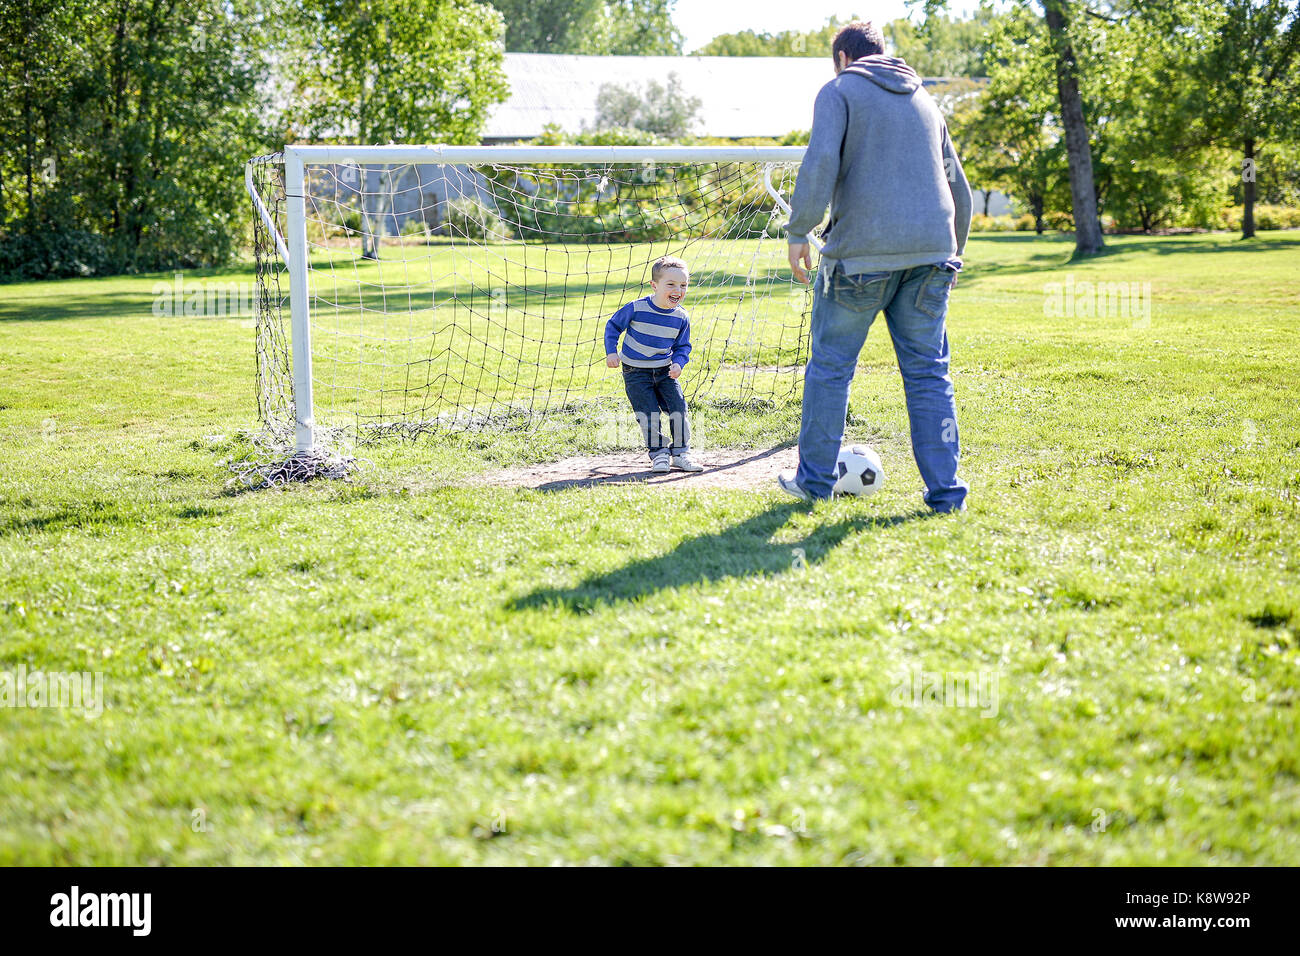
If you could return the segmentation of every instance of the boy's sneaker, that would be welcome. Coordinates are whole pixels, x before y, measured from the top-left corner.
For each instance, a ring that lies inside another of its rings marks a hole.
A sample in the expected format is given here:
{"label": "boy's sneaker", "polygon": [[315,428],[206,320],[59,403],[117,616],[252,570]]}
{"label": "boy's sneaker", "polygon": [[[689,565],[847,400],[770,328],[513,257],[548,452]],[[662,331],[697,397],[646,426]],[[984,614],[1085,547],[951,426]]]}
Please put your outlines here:
{"label": "boy's sneaker", "polygon": [[654,473],[665,473],[669,472],[671,467],[669,455],[665,454],[656,457],[652,459],[651,470]]}
{"label": "boy's sneaker", "polygon": [[778,484],[782,490],[798,499],[805,501],[811,501],[810,496],[797,484],[795,472],[788,471],[779,473],[777,478]]}
{"label": "boy's sneaker", "polygon": [[704,470],[703,466],[692,459],[686,452],[671,457],[671,466],[680,470],[688,472],[700,472]]}

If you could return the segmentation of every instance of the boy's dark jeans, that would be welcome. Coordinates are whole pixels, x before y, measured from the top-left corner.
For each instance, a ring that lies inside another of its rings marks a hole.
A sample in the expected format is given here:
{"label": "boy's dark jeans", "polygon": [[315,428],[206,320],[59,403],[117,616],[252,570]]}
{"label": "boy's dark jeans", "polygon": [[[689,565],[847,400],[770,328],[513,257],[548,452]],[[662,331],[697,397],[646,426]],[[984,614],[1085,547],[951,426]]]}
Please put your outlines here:
{"label": "boy's dark jeans", "polygon": [[[643,438],[652,460],[666,453],[677,455],[688,451],[690,438],[686,402],[678,381],[669,376],[669,367],[641,368],[624,364],[622,368],[626,392],[635,413]],[[664,435],[663,424],[668,426]]]}

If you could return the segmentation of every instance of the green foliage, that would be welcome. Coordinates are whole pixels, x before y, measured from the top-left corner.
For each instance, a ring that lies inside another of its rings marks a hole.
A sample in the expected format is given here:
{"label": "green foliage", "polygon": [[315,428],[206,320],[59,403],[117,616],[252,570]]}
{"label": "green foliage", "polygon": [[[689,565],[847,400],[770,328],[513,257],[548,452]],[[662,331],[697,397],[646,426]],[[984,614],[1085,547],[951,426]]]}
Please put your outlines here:
{"label": "green foliage", "polygon": [[8,52],[0,61],[0,138],[7,144],[0,158],[0,277],[129,271],[225,262],[244,239],[247,214],[239,173],[244,158],[266,147],[265,100],[258,87],[267,39],[275,33],[265,6],[255,0],[184,0],[175,4],[127,2],[112,5],[71,0],[0,4],[0,41]]}
{"label": "green foliage", "polygon": [[1094,18],[1076,27],[1086,80],[1084,91],[1092,138],[1093,167],[1100,208],[1113,219],[1117,229],[1149,231],[1176,226],[1214,226],[1232,177],[1230,156],[1208,147],[1179,148],[1180,128],[1184,120],[1170,108],[1170,87],[1179,83],[1178,73],[1191,49],[1192,39],[1149,17],[1133,16],[1110,22]]}
{"label": "green foliage", "polygon": [[1300,132],[1294,106],[1300,91],[1300,11],[1283,0],[1223,0],[1213,4],[1187,3],[1175,6],[1184,32],[1194,32],[1198,40],[1184,79],[1174,90],[1189,140],[1200,139],[1237,147],[1246,140],[1292,139]]}
{"label": "green foliage", "polygon": [[1267,204],[1261,204],[1256,207],[1255,214],[1258,228],[1265,230],[1300,228],[1300,208]]}
{"label": "green foliage", "polygon": [[[902,18],[881,25],[888,53],[904,59],[924,76],[974,77],[986,75],[987,33],[996,16],[989,8],[980,8],[969,19],[956,19],[940,14],[932,15],[921,28]],[[843,19],[832,17],[819,29],[804,31],[792,30],[770,33],[747,30],[719,35],[697,51],[696,55],[725,56],[789,56],[830,57],[831,45],[837,30],[846,23],[861,18],[855,15]]]}
{"label": "green foliage", "polygon": [[445,229],[453,235],[483,241],[501,241],[513,238],[513,232],[497,213],[471,198],[458,198],[447,203],[444,215]]}
{"label": "green foliage", "polygon": [[[1094,182],[1100,215],[1121,230],[1153,231],[1173,227],[1221,228],[1223,198],[1242,191],[1237,163],[1204,132],[1204,119],[1188,113],[1196,97],[1184,96],[1187,72],[1214,40],[1207,31],[1215,18],[1191,15],[1176,3],[1118,11],[1116,17],[1075,17],[1070,23],[1070,39],[1078,60],[1082,95],[1089,126]],[[988,32],[989,82],[973,108],[961,103],[948,119],[973,183],[1002,189],[1040,220],[1041,227],[1069,227],[1072,203],[1056,89],[1054,56],[1041,17],[1029,6],[1015,6],[993,21]],[[1260,172],[1276,202],[1290,202],[1300,182],[1294,148],[1282,143],[1261,152]]]}
{"label": "green foliage", "polygon": [[399,234],[403,237],[417,237],[426,235],[426,224],[423,219],[417,216],[407,219],[401,226]]}
{"label": "green foliage", "polygon": [[[368,144],[389,142],[466,144],[476,142],[490,107],[508,97],[501,40],[503,26],[500,15],[491,7],[473,0],[373,0],[361,6],[329,0],[298,0],[297,19],[293,21],[294,55],[286,58],[284,69],[292,78],[293,91],[286,114],[287,124],[306,140],[341,140]],[[362,168],[362,256],[374,259],[392,201],[384,165]]]}
{"label": "green foliage", "polygon": [[[1267,142],[1257,149],[1256,157],[1257,165],[1257,197],[1260,203],[1300,207],[1300,141]],[[1233,176],[1233,194],[1236,201],[1241,201],[1242,185],[1239,176]]]}
{"label": "green foliage", "polygon": [[17,280],[102,275],[113,271],[107,244],[102,235],[69,227],[65,224],[49,223],[44,227],[33,232],[16,231],[9,236],[0,236],[0,280]]}
{"label": "green foliage", "polygon": [[678,139],[689,135],[697,122],[701,99],[686,94],[677,73],[668,72],[666,85],[650,79],[643,90],[611,83],[602,85],[597,93],[595,125],[597,129],[635,129],[668,139]]}
{"label": "green foliage", "polygon": [[373,0],[361,6],[329,0],[301,0],[293,30],[296,48],[286,67],[294,91],[288,102],[286,120],[293,130],[310,141],[330,140],[367,143],[441,142],[460,145],[476,142],[489,108],[507,97],[501,39],[503,27],[500,15],[488,5],[470,0]]}
{"label": "green foliage", "polygon": [[1246,165],[1256,163],[1261,145],[1300,140],[1300,125],[1294,108],[1300,92],[1300,8],[1283,0],[1226,0],[1208,5],[1187,1],[1156,7],[1166,13],[1161,22],[1175,30],[1174,36],[1194,38],[1183,46],[1178,82],[1170,86],[1164,112],[1170,119],[1170,142],[1181,152],[1213,146],[1232,148],[1239,157],[1236,191],[1244,203],[1243,236],[1253,235],[1252,214],[1257,199],[1256,178],[1247,177]]}
{"label": "green foliage", "polygon": [[[510,222],[518,238],[571,242],[648,242],[677,237],[708,235],[719,236],[725,227],[729,238],[738,239],[777,234],[779,224],[770,217],[771,205],[761,184],[741,180],[733,164],[643,164],[610,166],[605,186],[589,166],[574,164],[530,165],[526,171],[497,170],[494,176],[501,208],[508,208]],[[540,145],[664,145],[672,141],[640,129],[612,128],[568,134],[552,123],[535,142]],[[680,145],[735,145],[734,141],[687,137],[676,141]],[[737,225],[727,219],[741,205],[755,209],[751,220]],[[740,140],[738,145],[773,145],[771,140]]]}
{"label": "green foliage", "polygon": [[[225,263],[245,243],[250,212],[240,173],[246,158],[301,138],[475,142],[489,106],[505,98],[500,17],[489,7],[466,0],[374,1],[362,6],[315,0],[272,5],[260,0],[184,0],[170,5],[133,0],[111,5],[80,0],[0,4],[0,42],[14,54],[0,59],[0,139],[17,147],[0,152],[0,278],[196,267]],[[287,113],[277,117],[271,107],[271,90]]]}
{"label": "green foliage", "polygon": [[1052,53],[1041,18],[1016,7],[993,23],[989,32],[988,82],[973,101],[964,99],[949,118],[950,130],[969,177],[978,187],[1000,189],[1014,198],[1034,219],[1039,233],[1046,228],[1044,216],[1055,203],[1068,203],[1068,184],[1060,126],[1055,120],[1056,108]]}
{"label": "green foliage", "polygon": [[505,18],[505,48],[510,52],[600,55],[676,55],[681,53],[682,37],[671,16],[674,0],[492,0],[492,4]]}
{"label": "green foliage", "polygon": [[971,232],[1016,231],[1036,231],[1040,222],[1031,212],[1018,216],[1007,215],[990,216],[979,213],[972,215]]}
{"label": "green foliage", "polygon": [[748,30],[718,35],[693,55],[712,56],[784,56],[829,57],[833,38],[842,23],[856,18],[856,16],[842,22],[831,16],[822,28],[809,31],[788,30],[772,34]]}
{"label": "green foliage", "polygon": [[960,19],[937,13],[929,15],[919,27],[903,17],[886,23],[883,28],[888,50],[892,55],[900,57],[919,73],[931,77],[980,77],[988,75],[990,48],[990,32],[998,17],[990,6],[981,6],[968,18]]}

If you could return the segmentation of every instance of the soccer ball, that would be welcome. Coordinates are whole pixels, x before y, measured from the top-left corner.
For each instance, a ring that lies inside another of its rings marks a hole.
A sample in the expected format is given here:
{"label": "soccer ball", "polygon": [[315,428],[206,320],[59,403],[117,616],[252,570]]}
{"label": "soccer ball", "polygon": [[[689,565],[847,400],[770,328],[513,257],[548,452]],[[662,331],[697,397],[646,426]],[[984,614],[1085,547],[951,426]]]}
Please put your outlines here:
{"label": "soccer ball", "polygon": [[855,445],[840,448],[836,465],[836,479],[832,490],[834,494],[845,494],[859,496],[869,496],[881,487],[884,481],[883,468],[879,457],[873,449],[867,446]]}

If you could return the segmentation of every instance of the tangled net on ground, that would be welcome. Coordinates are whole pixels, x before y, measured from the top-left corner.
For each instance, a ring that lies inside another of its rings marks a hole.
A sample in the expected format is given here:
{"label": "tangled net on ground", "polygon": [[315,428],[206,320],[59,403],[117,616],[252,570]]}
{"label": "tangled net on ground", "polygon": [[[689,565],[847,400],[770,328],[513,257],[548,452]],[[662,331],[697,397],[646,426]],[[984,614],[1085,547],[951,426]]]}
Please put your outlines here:
{"label": "tangled net on ground", "polygon": [[276,434],[269,430],[245,431],[241,436],[248,442],[249,452],[231,461],[228,467],[234,476],[227,483],[227,489],[237,492],[283,487],[291,483],[306,482],[317,479],[348,479],[362,465],[360,460],[339,450],[337,442],[325,442],[308,451],[295,451],[291,437]]}

